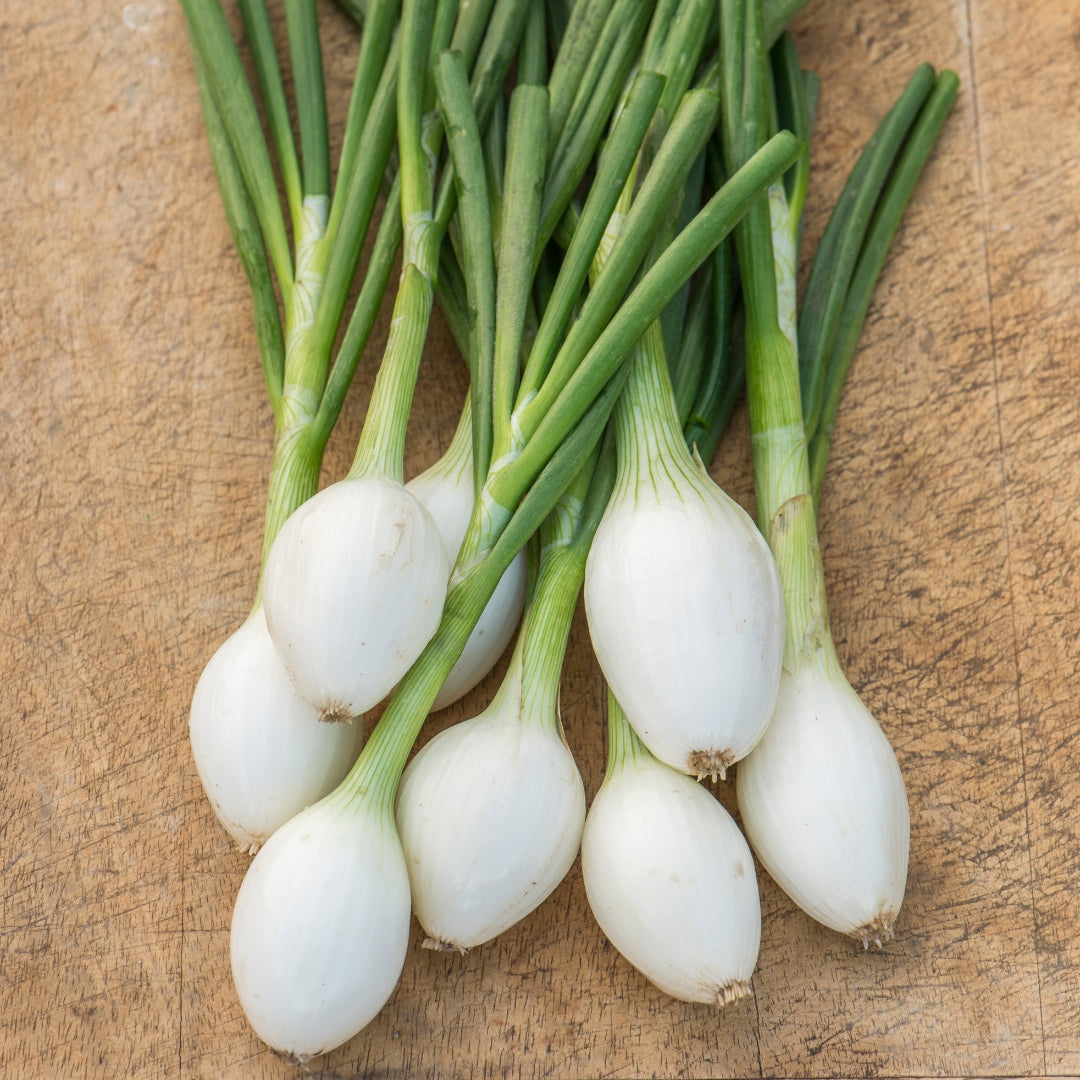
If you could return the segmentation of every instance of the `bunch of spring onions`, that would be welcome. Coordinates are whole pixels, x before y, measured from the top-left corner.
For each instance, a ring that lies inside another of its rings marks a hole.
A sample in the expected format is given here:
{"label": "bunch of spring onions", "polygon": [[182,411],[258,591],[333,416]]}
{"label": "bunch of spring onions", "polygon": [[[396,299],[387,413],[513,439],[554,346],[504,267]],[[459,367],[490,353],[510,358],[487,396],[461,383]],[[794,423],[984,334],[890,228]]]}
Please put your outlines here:
{"label": "bunch of spring onions", "polygon": [[[578,0],[570,10],[518,0],[376,0],[346,7],[363,22],[357,72],[333,194],[314,4],[285,1],[301,152],[298,160],[267,13],[262,0],[239,0],[294,236],[295,270],[256,108],[218,0],[185,0],[219,187],[255,300],[259,343],[277,425],[259,587],[251,617],[214,657],[197,685],[190,727],[197,768],[221,822],[254,857],[235,903],[230,954],[237,994],[257,1034],[273,1047],[304,1060],[346,1042],[377,1014],[398,983],[414,909],[434,947],[470,949],[532,911],[559,883],[581,847],[587,895],[601,927],[632,964],[674,997],[724,1003],[748,993],[762,927],[752,855],[735,823],[697,778],[722,776],[736,761],[742,821],[764,866],[816,918],[865,940],[888,932],[906,871],[906,801],[891,749],[842,677],[829,636],[814,512],[841,385],[890,235],[951,100],[948,82],[902,99],[852,177],[851,216],[827,232],[807,290],[806,346],[795,318],[794,259],[806,173],[810,82],[782,37],[769,71],[763,42],[777,37],[792,4],[726,3],[698,0]],[[403,483],[404,435],[434,301],[439,300],[470,369],[470,395],[449,452],[429,473]],[[571,619],[583,581],[591,636],[610,689],[608,773],[586,820],[583,782],[561,734],[557,690]],[[320,459],[401,247],[392,326],[348,476],[315,493]],[[705,466],[740,389],[739,339],[745,352],[761,528],[709,479]],[[529,595],[508,673],[487,711],[434,739],[405,767],[426,716],[474,687],[508,644]],[[839,804],[813,800],[820,777],[903,811],[903,823],[853,822],[868,837],[855,858],[818,826]],[[329,362],[380,189],[386,205],[356,306],[333,363]],[[840,728],[878,733],[846,764],[827,740]],[[355,717],[391,698],[362,752]],[[820,364],[800,397],[796,345]],[[820,896],[826,864],[842,900]],[[884,901],[864,882],[880,864]]]}
{"label": "bunch of spring onions", "polygon": [[[252,862],[237,899],[232,928],[232,967],[239,997],[256,1031],[272,1046],[299,1056],[319,1053],[347,1039],[369,1021],[395,986],[403,962],[410,915],[409,880],[393,813],[397,785],[415,737],[499,578],[562,495],[599,439],[622,384],[625,358],[631,347],[764,187],[791,165],[799,146],[790,134],[780,134],[721,189],[659,255],[651,252],[665,212],[716,122],[716,96],[707,90],[687,94],[658,143],[649,169],[574,322],[570,322],[586,278],[662,95],[663,77],[639,72],[608,138],[522,370],[518,366],[532,273],[545,224],[546,185],[513,182],[518,153],[507,152],[498,261],[494,255],[479,127],[463,63],[452,51],[443,51],[435,64],[439,103],[452,154],[470,318],[473,443],[479,493],[445,600],[438,629],[400,683],[349,776],[334,792],[278,829]],[[514,91],[507,117],[521,133],[515,144],[531,153],[552,145],[549,92],[525,81]],[[402,55],[427,55],[426,33],[440,21],[423,3],[404,5]],[[546,174],[562,203],[549,212],[552,231],[563,216],[574,188],[548,163]],[[406,209],[407,125],[399,114],[403,220],[431,221]],[[530,58],[543,54],[529,35],[544,28],[530,20],[522,45],[518,78],[535,70]],[[282,531],[268,561],[267,603],[270,569],[301,510]],[[409,238],[399,303],[409,282]],[[392,355],[393,331],[383,367]]]}
{"label": "bunch of spring onions", "polygon": [[[532,911],[560,882],[577,853],[585,817],[584,785],[562,736],[558,714],[559,680],[564,653],[592,539],[606,509],[615,478],[614,443],[610,438],[597,464],[587,460],[540,529],[537,575],[525,622],[504,681],[488,710],[447,730],[427,744],[405,770],[396,801],[396,819],[409,870],[414,906],[430,947],[465,949],[484,943]],[[655,161],[644,147],[630,166],[606,223],[589,202],[566,257],[573,272],[559,274],[541,315],[525,373],[552,347],[568,300],[581,288],[587,251],[593,248],[588,272],[596,289],[619,242],[632,239],[647,220],[634,206],[634,195],[652,201],[658,176],[670,186],[672,157],[660,150]],[[680,172],[688,167],[687,149],[699,146],[717,117],[711,95],[687,94],[678,110],[704,38],[709,5],[689,4],[665,36],[655,32],[646,39],[641,65],[666,79],[652,117],[658,127],[673,112],[671,132],[682,146]],[[508,131],[508,163],[527,130],[517,120]],[[631,360],[617,415],[635,385],[636,362]],[[519,194],[507,183],[503,208],[516,204]],[[645,175],[651,166],[656,172],[651,185]],[[650,340],[656,322],[644,334]]]}

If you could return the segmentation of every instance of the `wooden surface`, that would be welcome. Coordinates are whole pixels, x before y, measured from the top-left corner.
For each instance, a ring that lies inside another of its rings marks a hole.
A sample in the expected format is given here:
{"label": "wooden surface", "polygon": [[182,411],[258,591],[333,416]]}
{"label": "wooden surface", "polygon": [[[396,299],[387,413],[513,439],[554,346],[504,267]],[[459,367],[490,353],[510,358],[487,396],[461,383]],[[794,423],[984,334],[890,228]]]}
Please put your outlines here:
{"label": "wooden surface", "polygon": [[[1080,679],[1080,8],[1069,0],[816,0],[795,25],[803,61],[823,79],[806,240],[812,245],[854,154],[919,60],[957,69],[962,93],[886,267],[844,400],[823,505],[822,536],[837,644],[849,675],[893,740],[909,787],[912,812],[911,876],[896,941],[874,954],[816,926],[763,877],[764,932],[753,997],[720,1012],[667,1000],[615,954],[591,919],[577,866],[545,905],[512,932],[462,958],[411,948],[397,993],[367,1031],[311,1068],[315,1076],[1012,1076],[1080,1074]],[[255,354],[250,306],[212,181],[180,6],[160,0],[139,3],[1,0],[0,7],[0,744],[4,807],[0,823],[0,1076],[294,1078],[301,1070],[269,1053],[249,1029],[233,993],[227,956],[230,909],[245,866],[204,801],[187,746],[187,709],[200,667],[246,612],[253,592],[271,428]],[[419,392],[407,469],[427,466],[448,442],[466,381],[437,322]],[[565,725],[591,797],[602,775],[601,683],[579,618],[562,687]],[[357,37],[330,6],[323,8],[332,124],[340,131]],[[712,471],[744,504],[752,501],[744,413],[739,413]],[[340,475],[351,456],[372,378],[362,370],[326,458],[326,478]],[[494,678],[430,729],[482,708]]]}

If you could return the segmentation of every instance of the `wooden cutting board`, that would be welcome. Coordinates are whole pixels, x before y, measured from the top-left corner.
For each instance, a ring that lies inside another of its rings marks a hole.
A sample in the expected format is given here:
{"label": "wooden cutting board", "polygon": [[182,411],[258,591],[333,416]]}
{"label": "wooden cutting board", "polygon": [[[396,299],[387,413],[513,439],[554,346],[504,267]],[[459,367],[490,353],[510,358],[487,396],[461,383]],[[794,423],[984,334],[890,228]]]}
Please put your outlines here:
{"label": "wooden cutting board", "polygon": [[[805,238],[809,252],[858,149],[920,60],[959,71],[962,92],[886,266],[844,399],[821,515],[835,637],[848,674],[895,742],[913,809],[911,875],[896,941],[873,953],[814,925],[761,874],[764,927],[753,997],[722,1011],[670,1001],[621,960],[590,918],[578,867],[521,926],[463,957],[422,951],[416,931],[398,990],[369,1029],[310,1068],[319,1077],[1078,1075],[1080,1068],[1080,687],[1080,284],[1080,8],[1064,0],[1006,4],[983,0],[815,0],[794,26],[803,60],[823,81]],[[230,909],[245,866],[205,803],[187,745],[187,709],[200,667],[245,614],[253,593],[272,426],[255,354],[250,305],[213,184],[180,6],[165,1],[32,4],[7,0],[0,7],[0,729],[4,811],[0,819],[0,1073],[5,1077],[299,1077],[300,1069],[270,1053],[251,1032],[233,993],[227,958]],[[443,325],[435,320],[407,452],[410,474],[432,462],[448,442],[467,383]],[[603,773],[602,684],[579,617],[561,691],[564,721],[591,798]],[[340,131],[358,38],[337,9],[322,4],[332,129]],[[326,479],[342,475],[360,428],[385,319],[326,456]],[[711,470],[745,505],[752,505],[745,414],[740,412]],[[499,672],[422,736],[483,708]]]}

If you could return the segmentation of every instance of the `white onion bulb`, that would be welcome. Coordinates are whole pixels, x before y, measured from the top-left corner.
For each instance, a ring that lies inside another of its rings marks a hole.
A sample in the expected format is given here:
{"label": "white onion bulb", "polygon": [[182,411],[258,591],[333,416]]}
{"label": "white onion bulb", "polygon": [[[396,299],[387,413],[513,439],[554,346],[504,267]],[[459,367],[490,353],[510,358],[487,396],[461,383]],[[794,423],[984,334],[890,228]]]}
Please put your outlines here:
{"label": "white onion bulb", "polygon": [[604,675],[639,737],[660,760],[692,776],[723,776],[727,767],[747,754],[765,732],[776,699],[784,645],[784,611],[781,584],[769,547],[745,511],[688,460],[684,469],[677,460],[667,461],[650,474],[651,482],[619,483],[592,544],[588,559],[584,594],[591,640]]}
{"label": "white onion bulb", "polygon": [[404,771],[397,799],[397,822],[411,880],[414,910],[429,939],[428,946],[466,950],[491,939],[532,912],[560,883],[577,855],[585,813],[585,792],[578,769],[556,725],[520,716],[519,694],[501,692],[487,712],[449,728],[429,741]]}
{"label": "white onion bulb", "polygon": [[737,793],[741,817],[752,846],[768,872],[800,907],[823,924],[865,943],[889,939],[904,895],[909,851],[909,811],[903,780],[893,751],[883,732],[843,675],[834,656],[820,662],[802,664],[794,674],[784,671],[775,714],[764,738],[738,768]]}
{"label": "white onion bulb", "polygon": [[685,1001],[726,1004],[750,993],[750,982],[760,946],[761,914],[753,857],[739,829],[721,804],[696,781],[640,752],[606,777],[589,810],[582,840],[582,867],[588,900],[599,925],[614,946],[637,969],[668,995]]}
{"label": "white onion bulb", "polygon": [[383,474],[368,474],[336,482],[310,499],[290,516],[274,541],[265,565],[263,588],[267,623],[273,642],[300,694],[314,705],[325,719],[341,719],[361,714],[384,698],[411,666],[439,626],[450,568],[439,531],[426,509],[403,485]]}
{"label": "white onion bulb", "polygon": [[[430,710],[437,711],[460,699],[487,675],[503,653],[520,621],[525,599],[527,568],[525,551],[521,550],[504,573]],[[471,470],[472,455],[468,439],[463,439],[464,453],[452,443],[450,450],[430,468],[408,482],[406,486],[427,508],[439,529],[447,552],[452,561],[456,558],[467,529],[475,500]]]}
{"label": "white onion bulb", "polygon": [[345,1043],[375,1017],[393,992],[403,967],[409,938],[410,905],[408,878],[391,812],[334,794],[281,827],[255,857],[241,886],[234,909],[231,933],[231,964],[237,995],[256,1033],[271,1047],[304,1060]]}
{"label": "white onion bulb", "polygon": [[361,723],[319,724],[317,711],[296,693],[269,636],[261,605],[217,650],[200,677],[193,697],[189,726],[192,751],[198,774],[218,819],[242,849],[254,853],[279,826],[338,786],[359,754],[363,733]]}

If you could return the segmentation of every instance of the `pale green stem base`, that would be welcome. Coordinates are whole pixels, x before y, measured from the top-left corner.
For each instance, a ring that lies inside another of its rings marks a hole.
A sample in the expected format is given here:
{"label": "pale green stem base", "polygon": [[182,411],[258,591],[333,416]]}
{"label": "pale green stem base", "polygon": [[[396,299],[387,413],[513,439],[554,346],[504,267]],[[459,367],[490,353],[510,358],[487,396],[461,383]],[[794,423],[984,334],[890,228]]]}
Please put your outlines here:
{"label": "pale green stem base", "polygon": [[687,448],[678,423],[673,393],[665,359],[661,324],[658,320],[650,325],[632,353],[627,381],[614,412],[618,465],[615,494],[620,496],[635,493],[644,486],[656,490],[661,486],[678,488],[681,481],[693,480],[697,468]]}
{"label": "pale green stem base", "polygon": [[407,264],[395,301],[389,336],[354,459],[348,475],[352,479],[379,472],[402,483],[405,436],[434,297],[430,270],[427,274],[415,264]]}
{"label": "pale green stem base", "polygon": [[634,731],[621,707],[609,687],[607,695],[607,758],[605,776],[606,781],[623,769],[633,765],[637,761],[646,761],[652,755]]}
{"label": "pale green stem base", "polygon": [[[823,566],[818,539],[807,444],[800,405],[796,316],[796,260],[797,226],[780,185],[774,185],[769,191],[769,215],[776,295],[776,324],[747,331],[749,347],[758,351],[759,360],[753,366],[761,383],[755,390],[763,407],[751,408],[752,440],[758,520],[773,553],[783,587],[786,618],[784,668],[793,672],[802,665],[835,655],[830,635]],[[771,417],[782,417],[788,422],[770,423]]]}
{"label": "pale green stem base", "polygon": [[285,520],[317,491],[324,444],[314,433],[314,422],[325,377],[328,358],[315,356],[310,346],[312,329],[324,282],[325,252],[323,245],[329,203],[325,196],[310,196],[304,200],[297,244],[296,275],[286,316],[284,386],[275,413],[275,438],[265,511],[259,583],[254,608],[261,603],[262,571],[271,547]]}
{"label": "pale green stem base", "polygon": [[543,553],[534,601],[519,638],[522,643],[522,718],[561,731],[559,712],[559,696],[562,670],[570,632],[584,575],[586,551],[561,539],[557,547],[547,547]]}

